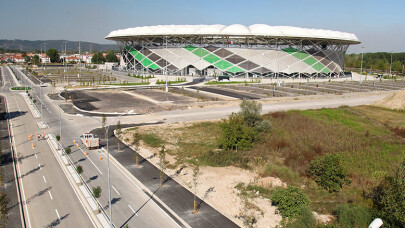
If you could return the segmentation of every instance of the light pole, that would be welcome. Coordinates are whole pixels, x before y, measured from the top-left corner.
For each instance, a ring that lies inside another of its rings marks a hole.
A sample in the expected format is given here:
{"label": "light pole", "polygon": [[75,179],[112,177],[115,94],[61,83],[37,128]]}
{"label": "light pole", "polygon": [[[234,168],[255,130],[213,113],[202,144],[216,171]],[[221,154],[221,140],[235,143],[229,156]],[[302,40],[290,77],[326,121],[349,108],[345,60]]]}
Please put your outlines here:
{"label": "light pole", "polygon": [[390,75],[392,78],[392,61],[393,53],[391,50],[391,55],[390,68]]}
{"label": "light pole", "polygon": [[[110,157],[109,148],[109,138],[108,136],[109,128],[111,125],[111,123],[119,117],[123,116],[124,115],[130,114],[134,112],[134,110],[130,110],[127,112],[117,116],[110,121],[107,125],[106,131],[107,139],[107,163],[108,187],[108,200],[110,219],[109,217],[110,227],[113,228],[112,221],[112,213],[111,196],[111,191],[110,172],[110,162],[109,155]],[[101,121],[92,116],[88,116],[90,117],[102,123]]]}
{"label": "light pole", "polygon": [[362,51],[361,64],[360,79],[360,85],[362,82],[362,72],[363,58],[363,51],[364,47],[362,45],[361,49]]}

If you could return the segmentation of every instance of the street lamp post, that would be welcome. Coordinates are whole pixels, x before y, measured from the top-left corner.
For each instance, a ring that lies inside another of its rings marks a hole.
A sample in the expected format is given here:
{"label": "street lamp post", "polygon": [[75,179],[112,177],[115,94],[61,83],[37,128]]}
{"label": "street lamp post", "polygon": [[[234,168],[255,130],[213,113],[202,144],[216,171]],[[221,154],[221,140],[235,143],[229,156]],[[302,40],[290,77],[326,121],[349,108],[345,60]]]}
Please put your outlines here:
{"label": "street lamp post", "polygon": [[392,78],[392,61],[393,53],[391,50],[391,55],[390,68],[390,75]]}
{"label": "street lamp post", "polygon": [[360,79],[360,85],[362,82],[362,70],[363,60],[363,56],[364,50],[363,52],[364,47],[362,45],[361,49],[362,47],[362,53],[361,64]]}
{"label": "street lamp post", "polygon": [[[111,191],[110,172],[110,161],[109,156],[110,158],[109,145],[109,136],[108,138],[109,127],[110,127],[112,122],[118,118],[124,115],[130,114],[134,112],[134,110],[130,110],[127,112],[117,116],[110,121],[106,129],[107,140],[106,145],[107,143],[107,165],[108,191],[108,200],[110,219],[109,217],[110,227],[113,228],[112,219],[112,213],[111,196]],[[102,122],[94,117],[90,116],[92,118],[100,122],[100,123]]]}

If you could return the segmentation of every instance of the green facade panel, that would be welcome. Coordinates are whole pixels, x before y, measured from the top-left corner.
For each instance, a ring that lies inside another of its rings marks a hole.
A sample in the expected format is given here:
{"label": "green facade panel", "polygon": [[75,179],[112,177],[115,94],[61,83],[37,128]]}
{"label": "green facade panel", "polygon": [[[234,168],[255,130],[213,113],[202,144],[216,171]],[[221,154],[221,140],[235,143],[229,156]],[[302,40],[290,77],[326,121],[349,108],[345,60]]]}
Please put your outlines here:
{"label": "green facade panel", "polygon": [[201,57],[203,57],[207,55],[208,54],[210,53],[206,50],[202,48],[199,48],[195,50],[194,49],[193,53],[198,56]]}
{"label": "green facade panel", "polygon": [[236,66],[232,67],[226,70],[226,71],[234,73],[245,72],[244,70]]}
{"label": "green facade panel", "polygon": [[222,70],[226,70],[225,69],[230,67],[234,65],[224,60],[222,60],[220,61],[215,64],[214,65],[220,69]]}
{"label": "green facade panel", "polygon": [[203,58],[204,60],[212,64],[220,60],[220,58],[212,54],[209,55]]}
{"label": "green facade panel", "polygon": [[152,61],[148,58],[146,57],[141,53],[133,48],[129,47],[126,47],[126,48],[134,58],[140,62],[144,67],[147,67],[153,69],[153,70],[160,69],[160,66],[159,66]]}

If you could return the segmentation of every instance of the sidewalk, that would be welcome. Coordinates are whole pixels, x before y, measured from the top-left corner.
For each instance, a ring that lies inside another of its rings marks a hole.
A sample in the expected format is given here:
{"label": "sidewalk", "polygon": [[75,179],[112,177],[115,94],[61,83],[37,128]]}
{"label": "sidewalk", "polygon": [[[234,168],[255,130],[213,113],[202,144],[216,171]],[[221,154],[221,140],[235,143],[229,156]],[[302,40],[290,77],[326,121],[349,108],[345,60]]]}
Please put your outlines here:
{"label": "sidewalk", "polygon": [[[111,126],[108,133],[109,141],[109,150],[112,156],[119,162],[147,188],[152,192],[172,210],[193,228],[214,227],[222,228],[227,227],[238,227],[237,225],[200,199],[198,197],[197,200],[199,210],[198,214],[192,214],[193,208],[193,194],[168,176],[164,177],[165,181],[164,185],[160,187],[160,170],[143,158],[140,159],[141,168],[137,168],[135,165],[135,160],[134,151],[121,142],[120,152],[117,152],[117,138],[112,134],[116,126]],[[96,129],[91,132],[97,135],[103,135],[102,130],[100,129]],[[102,136],[100,139],[100,146],[104,146],[107,144]],[[131,127],[127,125],[123,125],[122,128]]]}

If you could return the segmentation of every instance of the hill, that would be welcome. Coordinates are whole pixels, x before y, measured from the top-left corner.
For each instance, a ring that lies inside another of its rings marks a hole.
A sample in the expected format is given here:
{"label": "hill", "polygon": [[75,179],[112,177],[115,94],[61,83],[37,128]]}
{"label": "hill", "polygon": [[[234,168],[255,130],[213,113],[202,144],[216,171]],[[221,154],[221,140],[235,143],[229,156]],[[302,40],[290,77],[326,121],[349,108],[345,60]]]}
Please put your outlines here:
{"label": "hill", "polygon": [[[79,46],[79,41],[57,40],[37,40],[33,41],[27,40],[20,40],[18,39],[12,40],[0,39],[0,48],[5,49],[10,49],[26,51],[33,51],[41,49],[41,44],[46,43],[46,49],[54,48],[61,52],[63,43],[66,42],[66,50],[69,52],[78,52]],[[89,42],[81,41],[80,44],[82,53],[90,50],[94,51],[117,50],[120,48],[115,44],[101,44]]]}

